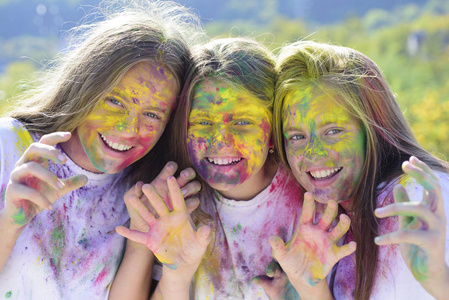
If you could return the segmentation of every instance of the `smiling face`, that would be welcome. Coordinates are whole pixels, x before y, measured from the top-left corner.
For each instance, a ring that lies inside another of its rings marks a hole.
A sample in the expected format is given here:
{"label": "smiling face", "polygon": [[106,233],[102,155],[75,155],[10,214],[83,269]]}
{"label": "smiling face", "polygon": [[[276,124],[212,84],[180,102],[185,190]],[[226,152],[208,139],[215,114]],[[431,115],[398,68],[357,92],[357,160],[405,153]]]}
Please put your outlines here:
{"label": "smiling face", "polygon": [[246,91],[218,81],[207,80],[197,86],[189,118],[188,139],[189,156],[196,170],[211,187],[228,197],[232,194],[239,190],[242,196],[250,191],[260,189],[265,176],[263,170],[270,145],[271,112],[266,108],[259,105],[260,101]]}
{"label": "smiling face", "polygon": [[162,134],[169,119],[170,114],[175,104],[178,88],[173,75],[162,67],[145,62],[140,62],[131,68],[122,78],[117,86],[100,101],[92,112],[76,130],[69,142],[62,145],[66,153],[79,165],[87,170],[98,173],[117,173],[141,158],[151,150]]}
{"label": "smiling face", "polygon": [[312,193],[317,201],[325,203],[330,199],[340,202],[350,199],[361,176],[365,158],[365,132],[358,120],[351,115],[342,107],[337,104],[332,97],[321,92],[317,89],[307,89],[309,90],[296,91],[288,93],[284,100],[282,111],[283,119],[283,129],[285,148],[288,162],[298,182],[308,191]]}

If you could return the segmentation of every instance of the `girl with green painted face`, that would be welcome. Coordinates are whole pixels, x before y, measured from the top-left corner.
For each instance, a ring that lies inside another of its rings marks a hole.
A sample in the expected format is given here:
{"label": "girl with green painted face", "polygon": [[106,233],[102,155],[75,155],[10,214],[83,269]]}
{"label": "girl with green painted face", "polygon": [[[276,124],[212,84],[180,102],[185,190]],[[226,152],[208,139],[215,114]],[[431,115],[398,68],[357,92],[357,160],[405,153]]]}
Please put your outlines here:
{"label": "girl with green painted face", "polygon": [[[375,63],[361,53],[348,48],[310,42],[298,42],[282,48],[278,60],[278,75],[274,108],[274,126],[275,144],[279,152],[281,160],[291,171],[297,180],[308,193],[305,200],[303,210],[309,205],[321,213],[322,204],[338,203],[340,213],[344,212],[351,218],[351,228],[341,242],[357,248],[354,254],[337,261],[333,255],[333,251],[323,251],[335,237],[308,234],[312,228],[319,229],[320,223],[313,225],[313,214],[306,217],[309,222],[300,227],[297,239],[286,244],[278,239],[273,253],[293,285],[306,283],[305,278],[322,278],[327,275],[331,293],[337,299],[446,299],[449,292],[449,252],[446,248],[449,242],[446,218],[449,212],[449,185],[448,164],[436,158],[422,148],[415,139],[389,87]],[[319,245],[315,251],[306,252],[311,249],[305,243]],[[298,263],[292,267],[292,260]]]}
{"label": "girl with green painted face", "polygon": [[[175,107],[184,78],[186,68],[190,62],[190,39],[201,32],[194,16],[181,6],[175,3],[150,1],[104,1],[96,16],[101,20],[78,28],[74,36],[76,42],[44,71],[37,86],[25,94],[9,117],[0,119],[0,187],[2,198],[0,202],[0,296],[12,299],[107,299],[112,282],[123,255],[125,240],[113,231],[115,226],[126,223],[129,216],[122,196],[134,178],[154,179],[164,165],[166,147],[164,130]],[[153,254],[140,247],[148,255],[135,263],[153,265]],[[157,180],[175,172],[173,163],[170,171],[164,170]],[[127,247],[140,251],[129,243]],[[186,185],[188,179],[179,184]]]}
{"label": "girl with green painted face", "polygon": [[[287,241],[292,235],[299,221],[303,197],[303,191],[295,181],[274,159],[271,133],[273,96],[275,80],[275,66],[272,54],[260,44],[249,39],[233,38],[214,40],[193,50],[193,62],[174,122],[178,135],[173,135],[175,159],[182,167],[192,166],[201,177],[200,210],[195,212],[195,219],[190,220],[189,211],[175,182],[171,182],[171,206],[154,200],[154,193],[148,193],[155,211],[151,214],[144,207],[136,205],[136,210],[145,215],[150,228],[148,232],[139,232],[118,228],[118,232],[133,240],[146,244],[163,264],[163,273],[153,298],[188,299],[191,286],[190,299],[270,299],[279,298],[296,299],[298,294],[291,285],[284,286],[279,270],[271,255],[270,236],[277,235]],[[321,299],[330,298],[329,290],[304,288],[308,290],[324,291],[324,294],[313,294]],[[269,287],[268,282],[284,287],[280,291]],[[339,234],[343,235],[346,231],[341,227]]]}

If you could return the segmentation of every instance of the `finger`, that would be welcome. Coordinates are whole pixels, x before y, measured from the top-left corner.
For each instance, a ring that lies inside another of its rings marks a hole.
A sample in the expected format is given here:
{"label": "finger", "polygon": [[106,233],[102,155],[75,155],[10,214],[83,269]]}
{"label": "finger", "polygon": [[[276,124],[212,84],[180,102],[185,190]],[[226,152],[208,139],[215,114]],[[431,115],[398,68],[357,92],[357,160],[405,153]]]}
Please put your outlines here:
{"label": "finger", "polygon": [[171,176],[167,179],[167,183],[169,191],[171,201],[173,205],[173,210],[176,211],[181,211],[186,210],[186,205],[183,196],[176,180],[173,176]]}
{"label": "finger", "polygon": [[408,161],[404,161],[402,165],[402,168],[404,172],[405,173],[412,177],[416,179],[418,183],[428,190],[435,190],[438,183],[438,181],[431,175],[427,173],[421,168],[413,164]]}
{"label": "finger", "polygon": [[170,211],[163,199],[161,198],[154,188],[152,184],[144,184],[142,188],[142,190],[145,195],[149,201],[151,205],[157,214],[161,217],[167,215]]}
{"label": "finger", "polygon": [[427,227],[432,228],[438,227],[438,220],[433,212],[429,208],[418,203],[410,203],[394,203],[384,207],[375,210],[375,215],[380,218],[384,218],[393,216],[397,216],[408,217],[410,219],[400,226],[402,229],[406,225],[411,222],[410,218],[419,218],[422,222],[426,223]]}
{"label": "finger", "polygon": [[165,183],[168,177],[174,175],[178,167],[176,163],[172,161],[169,161],[164,167],[156,179],[159,180],[160,180]]}
{"label": "finger", "polygon": [[261,287],[267,292],[267,289],[271,289],[270,288],[273,283],[273,279],[265,275],[261,275],[259,276],[253,277],[251,281],[252,283]]}
{"label": "finger", "polygon": [[[189,183],[188,184],[181,188],[181,192],[184,198],[190,197],[191,196],[197,193],[201,190],[201,185],[199,182],[195,181]],[[178,183],[179,185],[179,182]]]}
{"label": "finger", "polygon": [[7,198],[12,199],[16,199],[14,205],[17,205],[17,201],[24,200],[29,201],[33,203],[43,209],[49,210],[52,209],[52,205],[50,201],[42,194],[37,190],[26,185],[21,184],[17,183],[13,183],[8,185]]}
{"label": "finger", "polygon": [[48,160],[50,160],[58,164],[64,164],[68,158],[64,154],[51,145],[47,145],[42,143],[32,143],[27,149],[23,155],[19,160],[16,165],[23,164],[32,161],[42,164]]}
{"label": "finger", "polygon": [[190,215],[190,213],[191,213],[199,206],[200,202],[199,198],[195,197],[191,197],[185,200],[185,201],[187,209]]}
{"label": "finger", "polygon": [[298,226],[302,224],[310,223],[313,221],[313,217],[315,209],[315,201],[311,193],[309,192],[308,192],[304,194],[304,200],[301,214]]}
{"label": "finger", "polygon": [[318,223],[318,226],[323,230],[328,231],[333,221],[336,217],[337,216],[338,208],[337,202],[333,200],[329,200],[323,215],[320,219]]}
{"label": "finger", "polygon": [[41,137],[39,141],[39,143],[45,144],[48,145],[53,146],[60,143],[68,141],[71,137],[71,133],[69,132],[54,132],[52,133],[46,134]]}
{"label": "finger", "polygon": [[131,230],[123,226],[117,226],[115,229],[118,234],[134,242],[136,242],[145,245],[153,251],[147,244],[148,239],[146,233],[144,233],[137,231]]}
{"label": "finger", "polygon": [[146,223],[147,224],[142,224],[145,229],[142,231],[148,232],[150,225],[154,223],[156,220],[156,216],[154,216],[142,202],[138,199],[136,195],[131,195],[129,198],[129,202],[132,207],[137,213]]}
{"label": "finger", "polygon": [[58,178],[51,172],[38,163],[36,162],[29,162],[16,167],[11,174],[10,179],[21,183],[26,184],[33,188],[37,187],[36,185],[37,181],[33,179],[34,185],[27,179],[34,178],[46,183],[50,186],[57,190],[62,190],[64,187],[64,182]]}
{"label": "finger", "polygon": [[346,215],[341,213],[338,224],[331,230],[330,234],[331,240],[335,243],[341,239],[346,233],[349,230],[351,221],[349,217],[349,216]]}
{"label": "finger", "polygon": [[272,249],[272,254],[273,258],[277,260],[280,264],[286,254],[286,248],[285,244],[282,239],[278,236],[270,236],[268,241]]}
{"label": "finger", "polygon": [[345,257],[350,255],[356,251],[356,242],[353,241],[349,242],[349,243],[337,248],[337,250],[335,254],[338,260],[338,261]]}
{"label": "finger", "polygon": [[434,247],[435,242],[432,242],[434,233],[430,231],[416,230],[401,230],[389,233],[384,235],[376,237],[374,241],[377,245],[400,244],[402,243],[413,244],[423,248]]}
{"label": "finger", "polygon": [[83,175],[76,175],[62,180],[64,184],[64,188],[60,191],[59,196],[59,197],[82,187],[88,182],[88,180],[87,176]]}
{"label": "finger", "polygon": [[266,275],[271,278],[275,278],[279,277],[282,273],[282,271],[279,264],[274,260],[272,260],[267,266],[266,271]]}
{"label": "finger", "polygon": [[425,163],[420,160],[416,157],[415,156],[411,156],[409,160],[411,164],[412,164],[420,168],[431,177],[436,181],[439,181],[438,177],[432,169]]}
{"label": "finger", "polygon": [[140,181],[139,181],[135,184],[134,189],[134,194],[138,197],[136,198],[140,198],[143,194],[142,188],[144,184],[144,182]]}
{"label": "finger", "polygon": [[180,175],[177,180],[178,184],[180,188],[184,187],[188,182],[195,178],[196,174],[194,170],[191,168],[185,168],[180,174]]}

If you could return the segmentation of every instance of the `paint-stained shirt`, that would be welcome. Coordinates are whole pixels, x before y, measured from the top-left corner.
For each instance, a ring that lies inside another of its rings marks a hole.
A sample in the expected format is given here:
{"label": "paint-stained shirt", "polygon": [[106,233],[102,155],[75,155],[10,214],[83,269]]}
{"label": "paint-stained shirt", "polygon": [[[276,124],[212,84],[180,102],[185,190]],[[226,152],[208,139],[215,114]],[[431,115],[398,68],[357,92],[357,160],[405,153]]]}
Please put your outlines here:
{"label": "paint-stained shirt", "polygon": [[237,201],[225,198],[217,194],[215,199],[210,199],[203,209],[214,217],[215,239],[212,243],[214,247],[207,251],[194,277],[192,299],[269,299],[262,288],[250,282],[253,277],[266,274],[267,265],[272,261],[271,248],[268,239],[271,235],[279,235],[285,242],[289,240],[293,233],[300,216],[304,193],[293,177],[284,168],[280,167],[270,185],[254,198],[247,201]]}
{"label": "paint-stained shirt", "polygon": [[[80,168],[69,157],[64,165],[49,163],[49,170],[61,179],[82,173],[88,177],[88,182],[85,186],[62,197],[53,204],[53,209],[40,212],[28,225],[18,239],[10,257],[0,275],[0,299],[34,299],[38,300],[63,299],[107,299],[109,288],[120,262],[124,248],[125,239],[113,231],[115,226],[124,224],[129,219],[123,199],[126,187],[122,180],[125,173],[117,174],[95,174]],[[31,143],[40,139],[37,135],[26,130],[24,126],[16,120],[9,118],[0,118],[0,186],[1,194],[0,209],[4,208],[6,187],[15,164]]]}
{"label": "paint-stained shirt", "polygon": [[[401,256],[399,245],[388,245],[379,247],[378,268],[375,278],[373,290],[370,299],[375,299],[382,300],[387,299],[391,300],[398,299],[417,300],[434,299],[419,283],[414,277]],[[341,260],[337,265],[333,287],[333,292],[336,300],[341,299],[354,299],[353,293],[355,286],[356,277],[355,260],[355,253]],[[408,179],[399,181],[404,185],[407,191],[411,201],[421,202],[423,194],[423,187],[414,180]],[[435,172],[439,178],[445,205],[445,210],[447,218],[449,218],[449,175],[439,172]],[[377,201],[377,207],[382,207],[394,202],[393,191],[394,184],[390,184],[384,188]],[[389,217],[391,218],[380,219],[380,233],[383,234],[398,230],[399,226],[399,222],[397,217]],[[446,231],[446,264],[449,264],[449,221]],[[352,240],[352,236],[347,234],[345,244]],[[328,282],[330,282],[331,274],[328,278]]]}

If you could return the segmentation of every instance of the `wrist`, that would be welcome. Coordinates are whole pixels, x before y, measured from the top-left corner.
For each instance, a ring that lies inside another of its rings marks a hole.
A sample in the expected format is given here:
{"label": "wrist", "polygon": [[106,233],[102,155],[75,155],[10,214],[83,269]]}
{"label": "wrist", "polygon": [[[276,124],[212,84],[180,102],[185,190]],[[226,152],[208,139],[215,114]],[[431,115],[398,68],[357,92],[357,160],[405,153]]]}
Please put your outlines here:
{"label": "wrist", "polygon": [[301,300],[314,299],[333,299],[332,295],[329,288],[326,278],[320,281],[320,282],[313,286],[307,285],[301,284],[303,283],[293,283],[292,281],[292,284],[298,293],[300,297]]}

